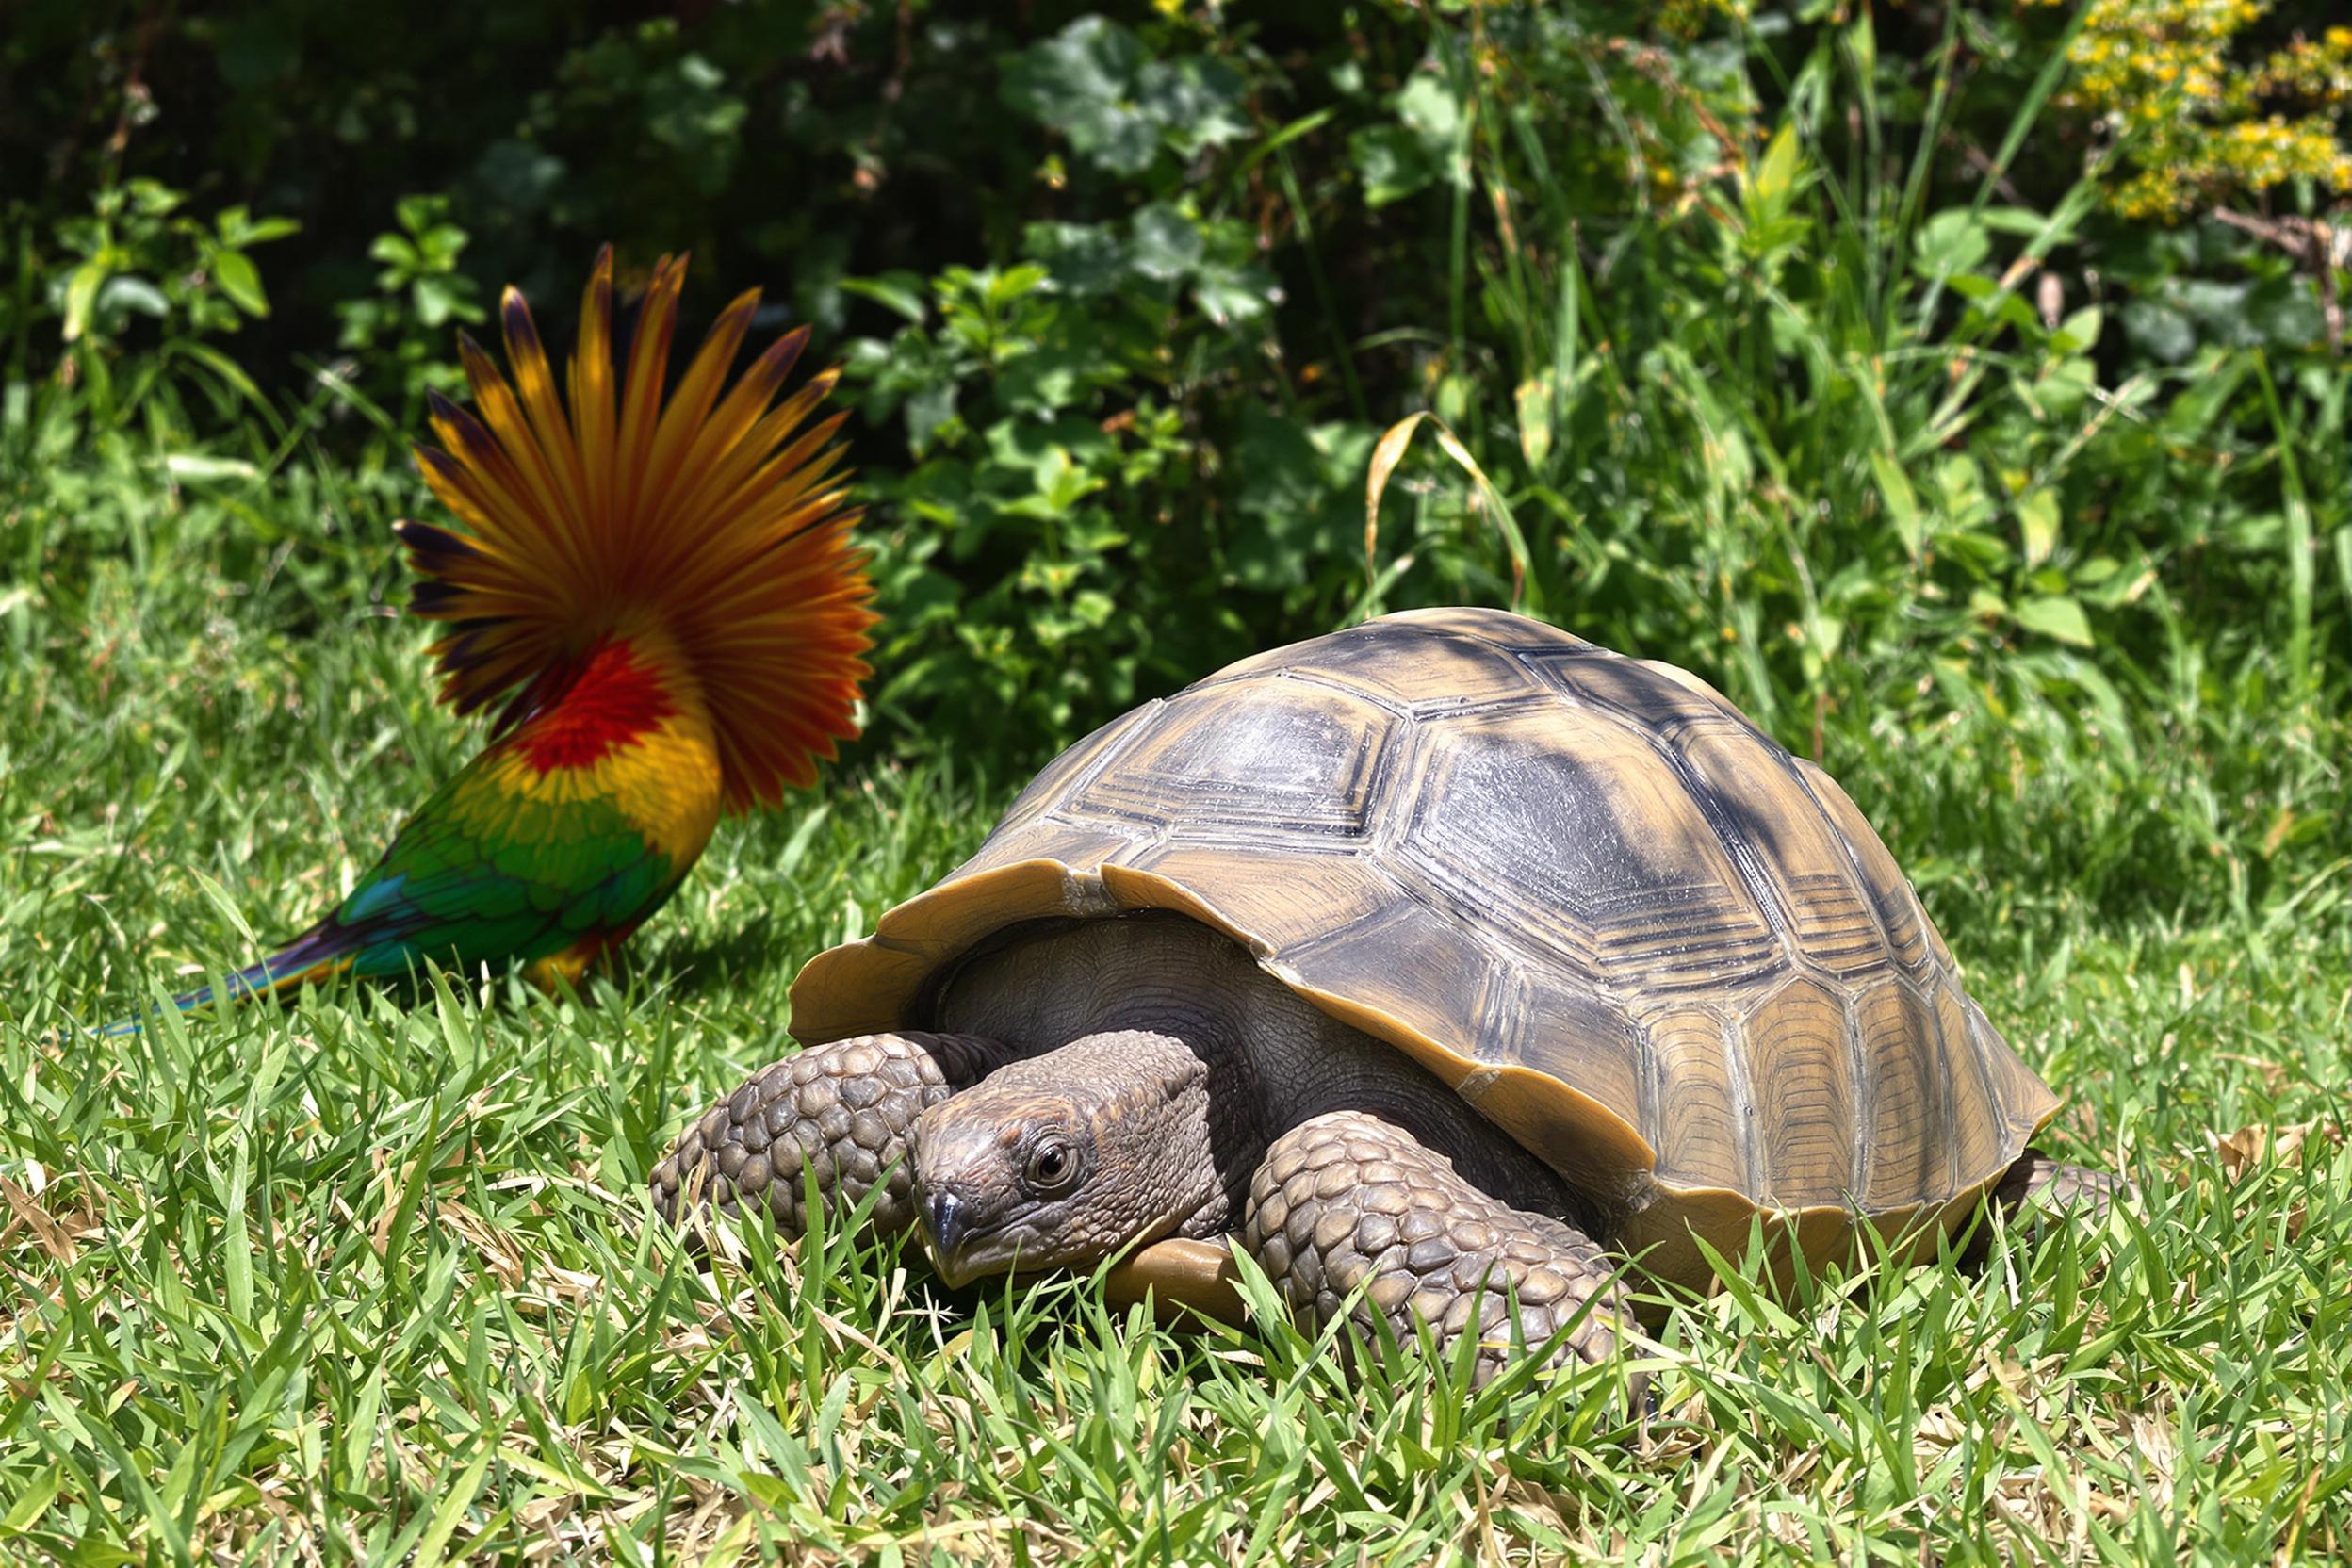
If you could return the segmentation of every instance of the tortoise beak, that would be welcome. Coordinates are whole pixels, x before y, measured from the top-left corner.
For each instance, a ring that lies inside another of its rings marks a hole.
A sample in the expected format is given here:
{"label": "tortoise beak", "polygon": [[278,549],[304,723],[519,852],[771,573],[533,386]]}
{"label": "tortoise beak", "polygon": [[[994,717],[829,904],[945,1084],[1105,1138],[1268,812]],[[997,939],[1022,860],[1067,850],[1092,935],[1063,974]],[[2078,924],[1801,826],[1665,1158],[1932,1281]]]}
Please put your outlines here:
{"label": "tortoise beak", "polygon": [[950,1287],[960,1287],[977,1273],[959,1267],[961,1247],[969,1237],[969,1205],[952,1190],[941,1189],[929,1193],[922,1208],[926,1242],[938,1272]]}

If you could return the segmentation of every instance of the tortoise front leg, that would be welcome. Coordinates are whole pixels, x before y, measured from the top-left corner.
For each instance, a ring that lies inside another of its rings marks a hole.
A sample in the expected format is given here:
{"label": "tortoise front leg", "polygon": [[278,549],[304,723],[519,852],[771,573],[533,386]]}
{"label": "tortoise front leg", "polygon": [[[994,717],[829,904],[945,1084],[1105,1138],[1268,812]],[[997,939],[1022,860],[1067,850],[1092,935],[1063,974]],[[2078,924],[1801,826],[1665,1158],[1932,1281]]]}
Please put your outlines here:
{"label": "tortoise front leg", "polygon": [[1373,1331],[1373,1318],[1383,1318],[1403,1343],[1413,1341],[1415,1318],[1428,1322],[1444,1351],[1470,1331],[1480,1339],[1477,1380],[1483,1385],[1511,1355],[1511,1315],[1514,1295],[1520,1340],[1538,1351],[1591,1304],[1553,1353],[1553,1364],[1606,1362],[1633,1321],[1623,1289],[1600,1246],[1566,1222],[1510,1207],[1461,1178],[1450,1162],[1396,1124],[1364,1113],[1341,1112],[1315,1117],[1274,1141],[1252,1181],[1243,1225],[1243,1240],[1295,1312],[1313,1325],[1329,1322],[1358,1284],[1371,1282],[1355,1313],[1359,1331]]}
{"label": "tortoise front leg", "polygon": [[912,1032],[858,1037],[807,1050],[765,1067],[692,1124],[651,1175],[655,1209],[675,1223],[691,1197],[732,1214],[747,1204],[765,1204],[780,1233],[796,1237],[806,1230],[804,1168],[813,1172],[818,1194],[830,1210],[847,1210],[879,1183],[886,1184],[870,1215],[873,1227],[886,1235],[903,1230],[916,1218],[908,1138],[923,1111],[1019,1054],[1010,1047],[979,1037]]}

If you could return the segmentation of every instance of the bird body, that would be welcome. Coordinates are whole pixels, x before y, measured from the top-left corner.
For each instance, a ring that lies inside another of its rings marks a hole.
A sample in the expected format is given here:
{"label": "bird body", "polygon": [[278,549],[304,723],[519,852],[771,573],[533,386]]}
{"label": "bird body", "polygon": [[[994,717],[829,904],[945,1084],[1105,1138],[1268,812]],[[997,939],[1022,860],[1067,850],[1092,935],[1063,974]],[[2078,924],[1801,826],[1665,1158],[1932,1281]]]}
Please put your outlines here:
{"label": "bird body", "polygon": [[[462,527],[406,521],[398,530],[420,576],[412,608],[448,629],[434,646],[448,699],[463,713],[503,702],[491,743],[411,815],[378,862],[332,913],[270,957],[223,978],[221,995],[281,993],[336,975],[397,977],[431,960],[468,969],[517,961],[541,988],[574,982],[661,906],[702,853],[723,816],[772,805],[854,734],[870,595],[832,436],[840,415],[801,430],[834,381],[829,371],[770,408],[807,335],[793,332],[762,354],[722,399],[718,389],[759,298],[746,293],[725,311],[665,406],[661,386],[684,262],[656,267],[618,395],[610,354],[610,253],[591,274],[565,409],[524,302],[509,289],[502,307],[513,387],[476,345],[462,343],[475,411],[435,400],[432,421],[445,449],[419,449],[424,477]],[[174,1000],[185,1010],[211,999],[209,986]]]}

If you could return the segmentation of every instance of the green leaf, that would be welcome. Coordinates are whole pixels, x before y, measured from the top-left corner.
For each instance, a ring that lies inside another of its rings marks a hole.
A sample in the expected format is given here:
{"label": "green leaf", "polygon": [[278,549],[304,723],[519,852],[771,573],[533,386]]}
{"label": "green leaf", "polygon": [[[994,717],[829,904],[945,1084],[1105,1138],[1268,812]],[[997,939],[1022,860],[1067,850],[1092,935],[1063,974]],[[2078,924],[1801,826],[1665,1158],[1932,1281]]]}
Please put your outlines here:
{"label": "green leaf", "polygon": [[1361,178],[1366,205],[1377,208],[1403,199],[1427,187],[1438,175],[1439,164],[1416,137],[1401,126],[1386,125],[1358,130],[1348,138],[1349,155]]}
{"label": "green leaf", "polygon": [[100,286],[107,278],[107,270],[102,262],[93,260],[80,266],[70,275],[65,292],[65,305],[62,337],[68,343],[78,340],[85,333]]}
{"label": "green leaf", "polygon": [[269,404],[261,390],[237,363],[210,345],[192,339],[183,339],[167,347],[174,357],[185,357],[202,366],[244,398],[256,409],[267,409]]}
{"label": "green leaf", "polygon": [[237,243],[242,247],[249,247],[289,237],[300,232],[302,225],[297,220],[285,218],[268,218],[247,223]]}
{"label": "green leaf", "polygon": [[130,310],[160,319],[169,316],[169,303],[161,290],[144,278],[124,274],[109,278],[100,293],[100,302],[107,308]]}
{"label": "green leaf", "polygon": [[1245,324],[1263,316],[1282,300],[1282,292],[1270,270],[1255,264],[1237,267],[1216,261],[1199,268],[1191,298],[1206,318],[1221,329]]}
{"label": "green leaf", "polygon": [[444,324],[462,303],[447,279],[438,277],[418,278],[413,286],[412,293],[419,324],[428,328],[435,328]]}
{"label": "green leaf", "polygon": [[2103,312],[2097,306],[2090,306],[2070,314],[2060,323],[2052,341],[2052,348],[2058,352],[2067,354],[2081,353],[2094,347],[2099,340],[2103,321]]}
{"label": "green leaf", "polygon": [[1920,262],[1931,276],[1947,278],[1978,266],[1991,254],[1991,240],[1980,218],[1962,209],[1938,213],[1923,223],[1915,237],[1914,248]]}
{"label": "green leaf", "polygon": [[1923,547],[1925,531],[1919,510],[1915,493],[1907,476],[1892,455],[1882,449],[1870,452],[1870,461],[1884,503],[1908,552],[1916,558]]}
{"label": "green leaf", "polygon": [[225,295],[247,314],[257,318],[269,315],[269,306],[256,266],[239,251],[222,249],[214,251],[210,263],[212,277]]}
{"label": "green leaf", "polygon": [[1522,381],[1514,391],[1514,404],[1521,449],[1530,468],[1541,471],[1552,447],[1552,417],[1553,387],[1551,375],[1544,373]]}
{"label": "green leaf", "polygon": [[0,1538],[23,1533],[47,1510],[59,1492],[64,1476],[62,1469],[52,1466],[36,1472],[25,1489],[5,1515],[0,1515]]}
{"label": "green leaf", "polygon": [[2054,492],[2045,488],[2031,493],[2017,502],[2017,510],[2021,525],[2025,562],[2029,568],[2038,565],[2049,559],[2054,548],[2059,530],[2058,498]]}
{"label": "green leaf", "polygon": [[2064,596],[2049,596],[2026,600],[2015,606],[2011,615],[2016,623],[2026,629],[2078,646],[2091,646],[2093,641],[2086,616],[2076,599]]}
{"label": "green leaf", "polygon": [[1151,64],[1142,72],[1136,94],[1139,105],[1155,124],[1159,134],[1188,158],[1207,148],[1241,139],[1251,128],[1243,105],[1245,85],[1239,74],[1221,61],[1197,55]]}
{"label": "green leaf", "polygon": [[2197,348],[2198,339],[2196,325],[2187,314],[2154,300],[2133,299],[2123,307],[2122,323],[2135,349],[2158,360],[2176,364],[2187,360]]}
{"label": "green leaf", "polygon": [[191,452],[175,452],[166,456],[164,463],[166,470],[176,482],[237,481],[247,482],[258,480],[262,471],[253,464],[241,460]]}
{"label": "green leaf", "polygon": [[1134,241],[1130,253],[1135,270],[1146,277],[1171,283],[1184,277],[1200,264],[1206,249],[1200,226],[1173,204],[1159,202],[1138,211],[1134,220]]}
{"label": "green leaf", "polygon": [[1160,123],[1134,102],[1145,56],[1135,33],[1099,16],[1086,16],[1014,57],[1004,71],[1001,93],[1007,106],[1063,135],[1082,157],[1116,174],[1140,174],[1159,154]]}
{"label": "green leaf", "polygon": [[919,326],[927,314],[923,297],[923,284],[920,275],[906,270],[895,270],[887,273],[872,277],[843,277],[839,286],[844,292],[873,301]]}
{"label": "green leaf", "polygon": [[1000,311],[1037,290],[1049,281],[1050,273],[1045,267],[1032,263],[1017,266],[988,276],[985,286],[985,298],[990,308]]}
{"label": "green leaf", "polygon": [[438,1499],[430,1525],[414,1559],[417,1568],[438,1568],[449,1542],[481,1490],[497,1446],[488,1437],[478,1440],[475,1453],[461,1473],[453,1478],[441,1478],[445,1488]]}
{"label": "green leaf", "polygon": [[1429,153],[1441,156],[1452,153],[1464,127],[1465,116],[1462,104],[1450,86],[1433,72],[1417,72],[1394,97],[1393,106],[1399,119]]}
{"label": "green leaf", "polygon": [[1772,137],[1762,158],[1755,168],[1753,191],[1760,204],[1769,207],[1782,204],[1791,195],[1799,168],[1799,147],[1794,125],[1793,122],[1784,124]]}

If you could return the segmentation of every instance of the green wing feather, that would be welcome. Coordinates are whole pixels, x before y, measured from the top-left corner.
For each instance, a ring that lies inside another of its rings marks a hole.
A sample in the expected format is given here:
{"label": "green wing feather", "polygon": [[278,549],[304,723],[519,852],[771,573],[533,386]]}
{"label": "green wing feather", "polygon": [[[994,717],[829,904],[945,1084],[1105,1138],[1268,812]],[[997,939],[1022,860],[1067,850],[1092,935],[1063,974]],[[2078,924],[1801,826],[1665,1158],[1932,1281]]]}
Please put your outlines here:
{"label": "green wing feather", "polygon": [[[461,968],[544,958],[584,944],[617,943],[665,901],[688,869],[656,847],[611,796],[582,794],[558,801],[532,797],[521,785],[525,765],[511,740],[489,748],[445,785],[403,826],[383,857],[336,910],[271,956],[173,1000],[182,1011],[202,1005],[218,993],[232,997],[289,991],[311,979],[345,972],[376,977],[403,975],[427,959]],[[142,1021],[130,1018],[101,1030],[106,1037],[136,1033]]]}
{"label": "green wing feather", "polygon": [[375,868],[318,930],[338,933],[353,972],[362,975],[399,974],[427,956],[462,965],[540,958],[595,939],[617,940],[660,906],[682,874],[611,798],[535,799],[514,788],[518,768],[506,746],[494,746],[452,778],[404,825]]}

